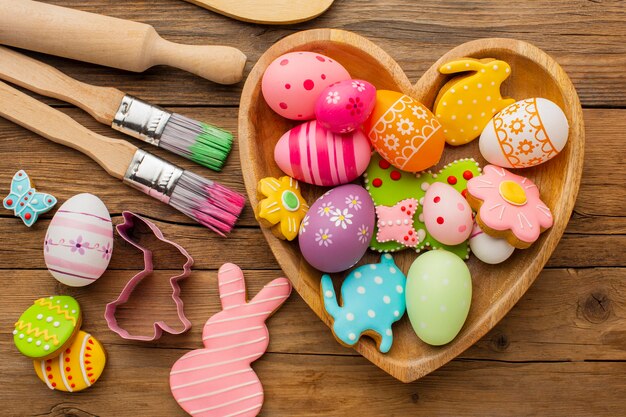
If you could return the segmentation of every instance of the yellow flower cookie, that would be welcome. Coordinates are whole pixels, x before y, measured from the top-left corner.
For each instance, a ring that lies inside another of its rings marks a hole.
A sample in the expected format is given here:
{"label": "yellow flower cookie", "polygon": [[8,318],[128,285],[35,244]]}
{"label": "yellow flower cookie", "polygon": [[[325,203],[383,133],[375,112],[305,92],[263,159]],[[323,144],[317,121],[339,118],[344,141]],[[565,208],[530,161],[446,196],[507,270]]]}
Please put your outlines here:
{"label": "yellow flower cookie", "polygon": [[255,211],[256,218],[263,227],[270,227],[274,235],[281,239],[292,240],[297,237],[300,224],[307,212],[309,207],[301,195],[298,183],[296,180],[288,176],[284,176],[278,179],[272,177],[264,178],[259,182],[258,187],[259,203]]}
{"label": "yellow flower cookie", "polygon": [[44,360],[34,360],[34,366],[35,370],[40,379],[45,382],[50,389],[68,392],[74,392],[86,389],[96,382],[103,372],[106,361],[106,354],[100,342],[89,334],[80,330],[69,347],[68,347],[56,358]]}
{"label": "yellow flower cookie", "polygon": [[482,131],[495,114],[504,108],[514,103],[514,99],[501,97],[500,86],[509,76],[511,71],[510,66],[506,62],[489,58],[479,60],[470,58],[462,58],[442,65],[438,70],[443,74],[468,73],[454,77],[441,88],[434,104],[434,113],[444,128],[443,132],[447,143],[454,146],[466,144],[479,137]]}

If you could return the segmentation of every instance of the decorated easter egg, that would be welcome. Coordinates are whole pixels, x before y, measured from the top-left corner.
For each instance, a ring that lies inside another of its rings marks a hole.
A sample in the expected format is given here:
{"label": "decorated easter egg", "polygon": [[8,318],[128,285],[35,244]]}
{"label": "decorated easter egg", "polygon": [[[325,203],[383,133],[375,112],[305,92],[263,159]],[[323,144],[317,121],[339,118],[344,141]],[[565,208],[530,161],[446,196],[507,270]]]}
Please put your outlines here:
{"label": "decorated easter egg", "polygon": [[326,56],[312,52],[299,51],[288,53],[277,58],[267,68],[262,79],[262,93],[265,100],[274,111],[285,118],[296,120],[312,120],[315,116],[314,109],[317,98],[326,87],[336,82],[350,79],[349,73],[341,64]]}
{"label": "decorated easter egg", "polygon": [[506,239],[493,237],[483,232],[481,228],[475,222],[470,238],[469,243],[472,253],[481,261],[488,264],[498,264],[503,262],[511,256],[515,249],[515,247],[509,244]]}
{"label": "decorated easter egg", "polygon": [[513,103],[505,108],[492,119],[483,130],[479,140],[480,151],[484,158],[492,164],[506,168],[522,168],[535,166],[547,161],[556,156],[565,146],[568,138],[569,126],[567,119],[562,109],[552,101],[542,98],[530,98]]}
{"label": "decorated easter egg", "polygon": [[275,146],[274,157],[279,168],[289,176],[306,183],[323,186],[330,186],[348,183],[360,176],[368,166],[371,156],[371,148],[368,139],[360,129],[343,135],[333,133],[321,126],[317,121],[313,120],[292,128],[281,137]]}
{"label": "decorated easter egg", "polygon": [[77,301],[72,296],[51,296],[37,299],[20,317],[15,323],[13,332],[14,342],[16,346],[22,354],[33,359],[45,359],[57,356],[72,340],[79,329],[82,321],[81,309]]}
{"label": "decorated easter egg", "polygon": [[57,280],[66,285],[77,287],[84,286],[92,283],[104,273],[109,263],[113,247],[113,230],[110,215],[104,203],[97,197],[91,194],[83,193],[72,197],[62,205],[54,216],[48,228],[44,243],[44,257],[48,270]]}
{"label": "decorated easter egg", "polygon": [[378,90],[376,94],[376,103],[370,119],[365,123],[365,131],[378,153],[386,160],[399,169],[410,172],[418,172],[426,169],[438,163],[444,148],[445,140],[441,125],[434,115],[421,103],[408,96],[398,92],[383,90]]}
{"label": "decorated easter egg", "polygon": [[356,129],[368,119],[374,107],[376,100],[376,90],[374,86],[367,81],[359,80],[345,80],[333,84],[324,89],[318,98],[315,107],[315,113],[318,123],[333,132],[338,133],[345,133],[350,132]]}
{"label": "decorated easter egg", "polygon": [[84,390],[94,384],[102,374],[106,361],[106,355],[103,346],[95,337],[83,331],[79,331],[69,346],[61,352],[59,356],[52,359],[32,361],[38,377],[51,389],[67,392],[76,392]]}
{"label": "decorated easter egg", "polygon": [[472,211],[466,199],[454,188],[450,185],[442,182],[435,182],[428,187],[423,202],[423,219],[428,233],[440,242],[446,245],[457,245],[467,240],[471,233],[473,222]]}
{"label": "decorated easter egg", "polygon": [[358,262],[367,250],[374,228],[375,213],[373,201],[365,189],[352,183],[334,188],[327,192],[311,205],[309,211],[301,223],[299,233],[299,242],[301,253],[308,263],[320,271],[331,273],[347,270]]}
{"label": "decorated easter egg", "polygon": [[472,296],[472,284],[470,272],[466,264],[457,256],[444,250],[433,250],[420,255],[413,263],[409,269],[406,290],[406,299],[407,311],[411,324],[417,335],[421,340],[428,344],[437,346],[446,344],[453,340],[461,329],[468,315]]}

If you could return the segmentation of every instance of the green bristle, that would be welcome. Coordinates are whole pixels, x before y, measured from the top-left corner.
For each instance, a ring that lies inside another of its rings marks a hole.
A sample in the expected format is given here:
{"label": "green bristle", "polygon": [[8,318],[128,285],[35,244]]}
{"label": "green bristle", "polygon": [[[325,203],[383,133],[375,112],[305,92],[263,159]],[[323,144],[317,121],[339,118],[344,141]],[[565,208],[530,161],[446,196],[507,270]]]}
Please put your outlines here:
{"label": "green bristle", "polygon": [[196,136],[194,144],[188,149],[191,153],[190,159],[209,168],[217,171],[221,170],[232,147],[233,135],[229,132],[201,122],[202,132]]}

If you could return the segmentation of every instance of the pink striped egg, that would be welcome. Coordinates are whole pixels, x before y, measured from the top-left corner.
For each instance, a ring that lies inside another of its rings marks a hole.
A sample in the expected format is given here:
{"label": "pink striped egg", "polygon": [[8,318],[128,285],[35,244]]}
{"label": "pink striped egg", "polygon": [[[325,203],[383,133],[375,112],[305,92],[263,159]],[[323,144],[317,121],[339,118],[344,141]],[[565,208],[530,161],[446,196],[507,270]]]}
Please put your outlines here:
{"label": "pink striped egg", "polygon": [[281,137],[275,147],[274,156],[276,162],[280,169],[288,175],[302,182],[322,186],[333,186],[348,183],[360,176],[368,166],[371,155],[371,149],[369,141],[363,132],[359,129],[347,134],[342,135],[331,132],[314,120],[302,124],[291,129]]}
{"label": "pink striped egg", "polygon": [[44,259],[51,274],[60,282],[68,286],[79,287],[89,285],[99,278],[105,271],[109,263],[113,247],[113,230],[110,215],[104,203],[97,197],[91,194],[83,193],[72,197],[61,206],[54,216],[48,228],[44,243]]}

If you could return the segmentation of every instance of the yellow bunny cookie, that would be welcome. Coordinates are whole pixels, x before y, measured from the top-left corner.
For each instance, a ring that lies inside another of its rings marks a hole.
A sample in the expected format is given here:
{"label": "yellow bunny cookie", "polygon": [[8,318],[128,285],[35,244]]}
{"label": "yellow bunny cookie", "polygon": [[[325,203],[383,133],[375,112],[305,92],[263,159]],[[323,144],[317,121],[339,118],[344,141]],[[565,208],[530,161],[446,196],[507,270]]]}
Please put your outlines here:
{"label": "yellow bunny cookie", "polygon": [[514,103],[514,99],[501,97],[500,84],[510,76],[510,66],[506,62],[489,58],[479,60],[470,58],[462,58],[442,65],[438,70],[443,74],[468,73],[454,77],[442,87],[435,101],[434,112],[444,128],[443,132],[447,143],[454,146],[466,144],[477,138],[494,115],[507,106]]}

